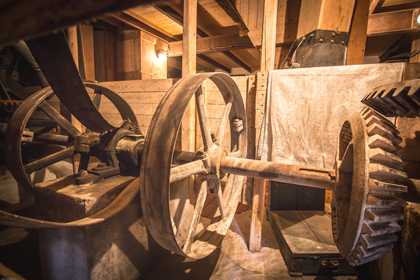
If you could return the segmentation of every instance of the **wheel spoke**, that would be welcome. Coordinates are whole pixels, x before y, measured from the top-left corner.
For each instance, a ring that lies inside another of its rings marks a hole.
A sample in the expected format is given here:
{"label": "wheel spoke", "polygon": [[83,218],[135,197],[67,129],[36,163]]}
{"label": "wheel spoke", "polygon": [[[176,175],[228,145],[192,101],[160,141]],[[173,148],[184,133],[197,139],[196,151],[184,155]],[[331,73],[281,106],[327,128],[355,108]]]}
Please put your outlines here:
{"label": "wheel spoke", "polygon": [[51,154],[44,157],[31,162],[25,165],[25,170],[27,173],[31,173],[37,170],[39,170],[48,166],[52,164],[60,161],[72,156],[74,153],[74,147],[69,147],[57,152]]}
{"label": "wheel spoke", "polygon": [[341,160],[339,162],[339,169],[343,171],[344,172],[351,172],[353,167],[352,166],[352,162],[351,158],[353,151],[353,144],[352,142],[348,144],[344,153]]}
{"label": "wheel spoke", "polygon": [[229,119],[229,115],[231,110],[232,104],[232,102],[228,102],[226,105],[223,115],[222,120],[218,129],[217,135],[217,139],[219,146],[223,146],[224,142],[226,127],[227,124]]}
{"label": "wheel spoke", "polygon": [[187,252],[189,252],[191,248],[191,244],[193,243],[195,233],[203,210],[207,195],[207,181],[203,180],[205,181],[201,182],[199,193],[198,193],[191,222],[187,235],[186,240],[183,246],[183,250]]}
{"label": "wheel spoke", "polygon": [[224,218],[224,214],[223,197],[222,189],[219,181],[219,185],[217,189],[218,190],[217,193],[217,198],[219,210],[222,218]]}
{"label": "wheel spoke", "polygon": [[204,160],[200,159],[200,160],[193,161],[188,163],[179,165],[172,168],[171,167],[170,179],[170,183],[173,183],[184,179],[197,174],[206,174],[207,170],[205,166]]}
{"label": "wheel spoke", "polygon": [[65,118],[52,106],[47,102],[45,101],[40,104],[40,106],[41,110],[56,122],[59,126],[65,130],[73,137],[80,135],[80,134],[79,130],[72,125],[70,121],[69,121]]}
{"label": "wheel spoke", "polygon": [[206,152],[210,148],[213,143],[211,135],[210,130],[207,123],[207,115],[204,97],[204,93],[202,91],[201,86],[200,88],[196,94],[196,102],[198,117],[200,125],[201,133],[203,139],[204,149]]}

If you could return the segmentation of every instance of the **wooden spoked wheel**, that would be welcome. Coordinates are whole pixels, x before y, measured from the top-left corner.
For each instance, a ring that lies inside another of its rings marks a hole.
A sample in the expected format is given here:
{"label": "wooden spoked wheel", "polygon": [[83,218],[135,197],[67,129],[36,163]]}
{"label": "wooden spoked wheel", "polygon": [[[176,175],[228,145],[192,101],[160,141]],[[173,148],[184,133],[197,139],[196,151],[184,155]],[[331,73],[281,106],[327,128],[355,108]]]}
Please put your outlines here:
{"label": "wooden spoked wheel", "polygon": [[[163,247],[177,254],[194,259],[198,259],[208,256],[218,247],[231,224],[239,202],[245,177],[220,172],[220,162],[224,155],[229,155],[235,157],[246,157],[246,116],[243,102],[238,88],[230,76],[222,73],[204,73],[190,76],[180,80],[171,88],[162,100],[155,113],[148,131],[142,156],[141,177],[141,200],[143,212],[148,228],[154,239]],[[192,97],[196,99],[196,109],[203,145],[195,151],[179,151],[177,143],[181,129],[182,118]],[[209,79],[216,85],[224,100],[224,112],[214,137],[210,130],[210,124],[203,93],[201,89],[203,82]],[[194,177],[194,184],[190,184]]]}
{"label": "wooden spoked wheel", "polygon": [[[80,149],[89,146],[93,140],[92,136],[99,139],[99,133],[90,131],[82,132],[71,123],[62,113],[58,108],[59,102],[51,88],[47,87],[36,92],[24,100],[14,113],[8,125],[6,136],[6,164],[16,180],[19,183],[20,193],[23,197],[31,192],[34,185],[33,175],[38,171],[43,171],[59,162],[66,161],[74,164],[74,158],[78,153],[80,157],[79,171],[70,167],[70,169],[74,174],[80,171],[80,168],[84,169],[88,166],[81,166],[88,163],[89,157],[80,155]],[[94,83],[85,83],[85,86],[95,91],[92,104],[92,110],[96,110],[94,103],[97,96],[103,95],[114,105],[122,120],[129,122],[134,126],[136,131],[140,133],[134,113],[126,102],[116,93],[107,88]],[[55,175],[59,177],[70,174],[63,172],[59,166]],[[35,154],[34,152],[39,150],[40,146],[43,153]],[[30,137],[26,137],[29,132]],[[110,126],[115,129],[118,127]]]}

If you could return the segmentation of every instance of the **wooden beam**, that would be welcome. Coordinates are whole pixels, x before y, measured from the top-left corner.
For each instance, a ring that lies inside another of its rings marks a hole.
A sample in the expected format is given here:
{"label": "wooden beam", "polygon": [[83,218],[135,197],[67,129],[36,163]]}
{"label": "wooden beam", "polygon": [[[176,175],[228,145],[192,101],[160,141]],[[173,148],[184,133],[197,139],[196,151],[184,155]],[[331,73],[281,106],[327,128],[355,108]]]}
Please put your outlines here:
{"label": "wooden beam", "polygon": [[409,33],[416,32],[420,31],[420,25],[416,21],[419,14],[420,9],[411,9],[409,10],[405,10],[392,12],[378,13],[370,15],[369,18],[367,32],[368,37],[373,37],[399,33]]}
{"label": "wooden beam", "polygon": [[364,57],[367,39],[367,29],[369,14],[369,0],[356,0],[355,10],[353,16],[350,30],[349,35],[348,45],[346,57],[346,64],[364,64]]}
{"label": "wooden beam", "polygon": [[[196,73],[196,49],[197,27],[197,0],[185,0],[183,10],[183,44],[182,67],[182,78]],[[196,118],[195,111],[195,98],[192,98],[187,107],[182,123],[182,137],[181,142],[182,150],[187,151],[195,151],[195,122]],[[193,186],[191,181],[188,182],[189,187]]]}
{"label": "wooden beam", "polygon": [[3,1],[0,4],[0,17],[2,20],[0,27],[0,45],[12,43],[21,39],[27,39],[31,37],[73,25],[81,21],[106,13],[127,9],[134,6],[141,5],[150,4],[151,0],[113,0],[91,1],[70,0],[66,1],[56,0],[29,1]]}
{"label": "wooden beam", "polygon": [[378,11],[379,8],[381,7],[385,0],[371,0],[370,3],[368,11],[369,11],[369,14],[372,14]]}
{"label": "wooden beam", "polygon": [[410,63],[420,63],[420,38],[413,40],[411,46],[411,53],[414,55],[409,59]]}
{"label": "wooden beam", "polygon": [[203,54],[198,54],[197,57],[198,58],[206,63],[211,65],[216,69],[220,69],[224,71],[229,73],[230,72],[230,68],[220,63],[219,63],[213,59]]}
{"label": "wooden beam", "polygon": [[[259,84],[258,77],[262,77],[266,80],[268,76],[268,72],[274,69],[275,65],[276,37],[277,31],[276,27],[278,8],[278,0],[265,0],[264,5],[263,33],[261,51],[261,59],[260,68],[263,75],[257,75],[257,84]],[[262,224],[265,218],[266,207],[265,202],[268,186],[268,180],[254,178],[252,202],[251,223],[249,244],[249,248],[251,252],[260,251],[261,247],[262,231]],[[263,111],[266,104],[266,96],[268,88],[266,86],[259,92],[257,88],[256,97],[256,107],[262,105]],[[256,124],[257,136],[261,130],[261,125],[263,118],[255,117]]]}
{"label": "wooden beam", "polygon": [[286,60],[290,54],[290,48],[291,44],[283,44],[279,46],[278,42],[280,40],[284,42],[291,42],[297,40],[297,32],[298,28],[299,14],[301,2],[300,0],[281,0],[279,1],[277,25],[279,29],[277,32],[276,46],[278,47],[276,50],[276,64],[277,68],[283,68],[286,64]]}
{"label": "wooden beam", "polygon": [[185,0],[184,3],[184,9],[183,16],[184,14],[183,27],[183,46],[182,69],[182,75],[183,77],[187,76],[196,72],[196,54],[197,44],[196,40],[197,36],[197,0]]}
{"label": "wooden beam", "polygon": [[276,34],[277,28],[276,30],[278,4],[278,0],[265,0],[264,5],[263,35],[262,39],[261,54],[261,71],[267,73],[274,69],[275,63]]}
{"label": "wooden beam", "polygon": [[[78,30],[77,26],[72,26],[68,28],[67,27],[68,42],[69,46],[76,68],[79,69],[79,49]],[[72,115],[70,118],[73,125],[80,131],[84,131],[84,130],[83,126],[79,120]]]}
{"label": "wooden beam", "polygon": [[168,42],[176,40],[177,38],[167,33],[164,33],[156,29],[145,23],[130,15],[129,14],[120,12],[121,13],[118,13],[110,14],[110,16],[119,20],[134,28],[147,32]]}
{"label": "wooden beam", "polygon": [[243,20],[242,17],[236,8],[234,4],[231,0],[216,0],[220,7],[222,7],[227,14],[237,23],[240,25],[242,30],[248,32],[249,30],[247,26]]}
{"label": "wooden beam", "polygon": [[298,37],[301,37],[315,30],[321,29],[324,30],[329,30],[341,32],[348,32],[350,27],[355,0],[301,0],[301,9],[299,17],[298,32]]}
{"label": "wooden beam", "polygon": [[[197,38],[197,54],[205,53],[218,52],[229,51],[227,50],[246,48],[252,48],[252,45],[247,36],[232,35],[228,34],[229,35],[218,35],[209,37]],[[182,41],[178,41],[169,43],[169,50],[168,57],[181,56],[182,54]]]}
{"label": "wooden beam", "polygon": [[253,71],[251,67],[245,62],[242,60],[240,56],[233,52],[231,52],[227,50],[221,52],[230,59],[236,64],[244,69],[249,72],[251,72]]}
{"label": "wooden beam", "polygon": [[94,35],[93,26],[90,24],[80,24],[79,27],[81,58],[82,67],[80,67],[81,71],[81,75],[84,80],[95,81],[95,70],[94,47]]}

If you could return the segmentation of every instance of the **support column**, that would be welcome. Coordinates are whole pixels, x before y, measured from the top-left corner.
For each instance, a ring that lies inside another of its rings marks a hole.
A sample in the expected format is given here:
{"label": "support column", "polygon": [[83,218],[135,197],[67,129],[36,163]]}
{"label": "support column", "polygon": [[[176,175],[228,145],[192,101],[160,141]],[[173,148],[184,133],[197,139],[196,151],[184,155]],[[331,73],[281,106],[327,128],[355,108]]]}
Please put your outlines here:
{"label": "support column", "polygon": [[348,35],[352,21],[353,11],[356,0],[302,0],[299,17],[298,32],[298,40],[295,44],[296,48],[293,64],[296,67],[305,67],[322,66],[341,65],[345,64],[345,58]]}
{"label": "support column", "polygon": [[[79,70],[79,45],[78,34],[78,30],[77,26],[72,26],[67,29],[68,39],[70,50],[72,54],[74,62],[78,70]],[[83,126],[78,119],[77,119],[73,116],[71,116],[71,121],[74,125],[79,131],[83,131]]]}
{"label": "support column", "polygon": [[[276,28],[277,22],[278,0],[264,0],[264,17],[262,34],[261,59],[261,73],[257,73],[256,84],[256,107],[262,104],[262,111],[258,114],[257,107],[256,109],[256,131],[257,143],[260,134],[264,115],[264,109],[266,104],[267,86],[259,86],[260,84],[265,85],[268,77],[268,72],[274,69],[275,61],[276,40],[277,30]],[[268,181],[261,179],[254,179],[252,202],[252,209],[249,248],[251,252],[260,251],[261,247],[262,227],[262,222],[264,221],[266,208],[265,203],[268,186]],[[257,157],[259,156],[257,151]]]}
{"label": "support column", "polygon": [[[183,44],[182,67],[182,78],[196,73],[196,55],[197,21],[197,0],[184,0],[184,9],[183,16],[184,14],[183,27]],[[195,151],[195,99],[191,99],[183,119],[182,128],[182,149],[186,151]]]}

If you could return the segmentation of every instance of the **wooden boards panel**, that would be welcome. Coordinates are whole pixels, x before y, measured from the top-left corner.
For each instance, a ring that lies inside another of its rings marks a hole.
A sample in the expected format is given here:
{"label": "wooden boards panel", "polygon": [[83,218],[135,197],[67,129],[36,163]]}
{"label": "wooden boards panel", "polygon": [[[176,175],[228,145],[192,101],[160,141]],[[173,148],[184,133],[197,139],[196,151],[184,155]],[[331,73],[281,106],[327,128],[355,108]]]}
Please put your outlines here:
{"label": "wooden boards panel", "polygon": [[[173,80],[169,79],[164,79],[160,80],[141,80],[119,81],[103,82],[99,84],[109,88],[119,94],[127,101],[135,113],[141,129],[143,133],[146,133],[151,121],[153,115],[161,99],[166,93],[169,88],[173,85]],[[115,125],[120,125],[121,120],[117,111],[107,98],[101,98],[101,102],[98,110],[105,116],[105,118]]]}

